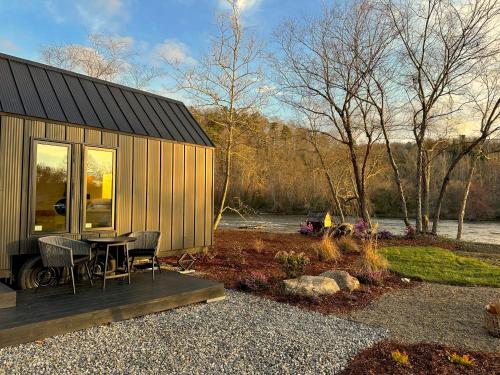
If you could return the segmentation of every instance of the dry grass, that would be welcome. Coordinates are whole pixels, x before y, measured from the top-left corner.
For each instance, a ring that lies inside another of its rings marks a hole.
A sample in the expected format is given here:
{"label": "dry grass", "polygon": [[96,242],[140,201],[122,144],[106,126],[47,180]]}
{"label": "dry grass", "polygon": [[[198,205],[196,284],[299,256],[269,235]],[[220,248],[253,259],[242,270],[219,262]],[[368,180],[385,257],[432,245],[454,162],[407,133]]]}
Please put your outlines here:
{"label": "dry grass", "polygon": [[357,268],[361,274],[374,274],[384,272],[388,270],[389,264],[388,260],[382,255],[378,252],[374,245],[373,241],[363,241],[362,247],[361,256],[357,263]]}
{"label": "dry grass", "polygon": [[335,262],[341,257],[341,253],[338,247],[334,241],[328,237],[324,237],[320,242],[315,244],[315,249],[317,254],[320,261],[329,262]]}
{"label": "dry grass", "polygon": [[354,239],[347,237],[343,237],[335,241],[337,246],[342,252],[347,253],[359,253],[360,249],[358,244]]}
{"label": "dry grass", "polygon": [[262,239],[258,238],[259,239],[255,239],[253,245],[253,249],[259,254],[262,252],[265,246],[264,242]]}

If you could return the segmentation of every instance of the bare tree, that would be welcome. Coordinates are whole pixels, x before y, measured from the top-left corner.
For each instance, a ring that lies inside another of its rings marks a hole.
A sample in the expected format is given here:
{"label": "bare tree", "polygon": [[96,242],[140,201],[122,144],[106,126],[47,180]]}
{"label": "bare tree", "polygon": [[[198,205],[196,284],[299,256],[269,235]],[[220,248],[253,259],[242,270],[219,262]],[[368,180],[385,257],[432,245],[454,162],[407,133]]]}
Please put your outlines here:
{"label": "bare tree", "polygon": [[108,80],[115,80],[126,71],[129,65],[129,61],[134,54],[132,48],[130,38],[109,37],[101,34],[90,34],[88,37],[88,45],[71,44],[65,45],[54,45],[42,47],[41,52],[41,57],[43,61],[50,65],[82,73],[96,78]]}
{"label": "bare tree", "polygon": [[[441,102],[443,98],[460,94],[462,89],[471,81],[469,74],[476,64],[495,53],[491,48],[497,42],[488,37],[492,30],[498,11],[497,0],[477,0],[462,2],[435,0],[416,2],[409,0],[387,1],[386,7],[401,44],[401,70],[404,79],[402,83],[412,111],[412,131],[417,145],[416,202],[416,226],[418,231],[423,232],[423,222],[429,219],[424,217],[423,208],[423,174],[427,167],[424,158],[424,145],[432,120],[448,114]],[[451,112],[455,111],[459,108],[453,108]]]}
{"label": "bare tree", "polygon": [[381,137],[378,122],[374,120],[370,104],[360,98],[363,94],[363,86],[364,80],[380,61],[387,45],[387,24],[380,22],[380,14],[370,1],[356,1],[347,5],[336,4],[329,8],[325,7],[321,16],[313,18],[306,18],[301,22],[290,21],[281,26],[277,34],[280,53],[274,60],[274,68],[281,91],[280,99],[298,110],[320,116],[330,124],[330,131],[321,132],[330,137],[332,141],[341,143],[348,148],[359,214],[365,221],[370,222],[370,218],[366,182],[368,167],[372,145]]}
{"label": "bare tree", "polygon": [[162,69],[157,67],[139,63],[131,63],[127,67],[123,77],[123,83],[127,85],[141,90],[146,88],[156,79],[161,77],[165,74]]}
{"label": "bare tree", "polygon": [[211,39],[211,48],[196,64],[188,66],[164,57],[164,61],[173,69],[172,77],[176,80],[178,88],[190,96],[197,105],[202,108],[218,109],[218,116],[210,119],[215,124],[223,128],[224,133],[220,145],[224,160],[223,183],[220,199],[213,228],[217,228],[223,215],[226,210],[238,211],[228,204],[228,193],[232,178],[231,169],[237,140],[241,135],[249,130],[248,116],[251,112],[258,111],[269,91],[265,86],[261,63],[263,56],[263,46],[243,25],[238,0],[228,0],[230,12],[221,14],[217,19],[218,34]]}

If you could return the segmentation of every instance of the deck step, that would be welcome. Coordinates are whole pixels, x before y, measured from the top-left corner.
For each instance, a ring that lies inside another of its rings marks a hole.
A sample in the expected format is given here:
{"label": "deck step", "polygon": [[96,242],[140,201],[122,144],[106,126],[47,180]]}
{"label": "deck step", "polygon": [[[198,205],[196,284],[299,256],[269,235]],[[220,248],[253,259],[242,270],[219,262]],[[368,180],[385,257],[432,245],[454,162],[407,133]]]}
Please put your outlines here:
{"label": "deck step", "polygon": [[6,285],[0,282],[0,309],[8,308],[17,306],[16,305],[16,291],[12,289]]}

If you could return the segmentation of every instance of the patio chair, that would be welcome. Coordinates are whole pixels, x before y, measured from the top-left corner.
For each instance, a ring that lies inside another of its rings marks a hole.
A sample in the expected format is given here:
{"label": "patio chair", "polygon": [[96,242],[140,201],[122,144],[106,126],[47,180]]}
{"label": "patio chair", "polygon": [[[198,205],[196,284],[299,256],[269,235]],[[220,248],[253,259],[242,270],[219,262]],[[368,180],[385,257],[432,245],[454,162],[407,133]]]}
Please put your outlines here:
{"label": "patio chair", "polygon": [[128,249],[131,260],[130,267],[129,269],[132,270],[133,264],[135,258],[147,258],[151,260],[152,264],[152,277],[154,281],[155,267],[155,261],[158,265],[159,270],[161,273],[161,268],[157,256],[161,234],[160,232],[156,231],[141,231],[139,232],[133,232],[128,235],[137,239],[136,241],[128,243],[127,244]]}
{"label": "patio chair", "polygon": [[74,265],[84,264],[91,285],[93,285],[92,278],[88,264],[91,257],[91,248],[88,243],[59,236],[46,236],[38,239],[41,256],[44,267],[58,267],[69,268],[71,276],[73,289],[73,294],[76,294],[74,271]]}

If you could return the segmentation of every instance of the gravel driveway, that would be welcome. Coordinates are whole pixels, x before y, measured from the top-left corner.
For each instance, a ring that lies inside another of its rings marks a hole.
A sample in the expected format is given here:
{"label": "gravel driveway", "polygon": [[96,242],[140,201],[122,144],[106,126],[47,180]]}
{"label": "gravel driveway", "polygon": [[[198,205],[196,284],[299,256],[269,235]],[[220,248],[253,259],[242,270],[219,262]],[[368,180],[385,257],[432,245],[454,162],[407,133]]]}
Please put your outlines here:
{"label": "gravel driveway", "polygon": [[228,373],[251,374],[271,373],[294,374],[309,374],[334,373],[343,368],[349,359],[362,349],[386,337],[388,331],[343,319],[303,310],[257,297],[232,291],[226,291],[226,300],[212,304],[201,304],[75,332],[48,339],[41,343],[34,343],[0,349],[0,373],[11,374],[61,374],[65,373],[80,374],[94,373],[99,374],[157,374],[161,373],[190,374],[223,374]]}
{"label": "gravel driveway", "polygon": [[478,287],[464,287],[427,283],[423,283],[414,289],[402,289],[395,292],[386,294],[366,308],[350,314],[351,318],[367,324],[382,326],[388,329],[393,337],[410,343],[425,342],[436,342],[446,345],[467,348],[472,350],[500,352],[500,340],[488,334],[483,327],[483,314],[484,306],[490,301],[500,298],[500,288]]}

